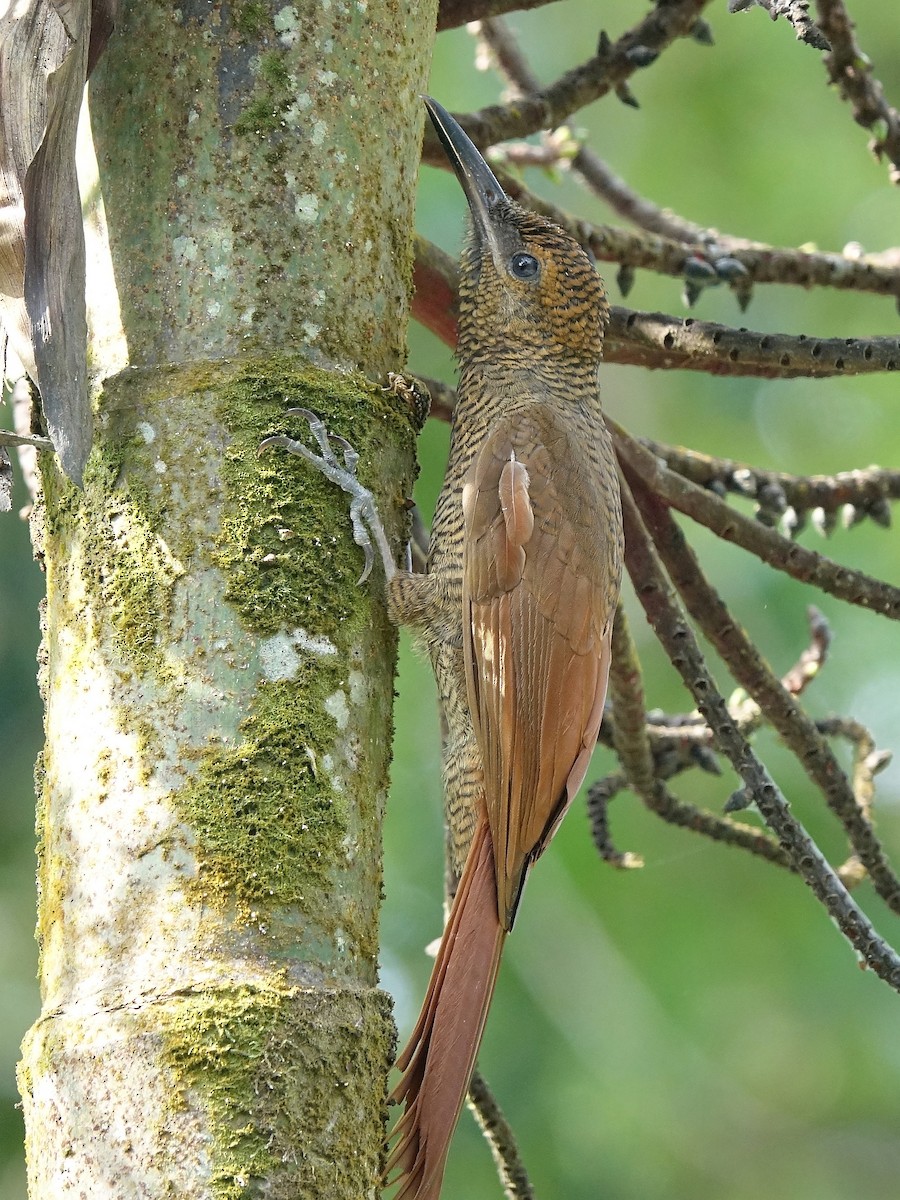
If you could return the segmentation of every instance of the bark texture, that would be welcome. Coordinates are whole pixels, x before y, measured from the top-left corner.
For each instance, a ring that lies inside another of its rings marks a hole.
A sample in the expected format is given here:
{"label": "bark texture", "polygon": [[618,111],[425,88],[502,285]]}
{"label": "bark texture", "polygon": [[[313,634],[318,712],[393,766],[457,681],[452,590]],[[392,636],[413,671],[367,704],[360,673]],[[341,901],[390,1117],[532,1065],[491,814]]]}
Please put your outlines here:
{"label": "bark texture", "polygon": [[[421,91],[434,28],[433,6],[412,4],[143,4],[127,3],[91,95],[118,302],[130,366],[98,387],[98,435],[81,492],[48,466],[35,534],[46,564],[48,592],[42,677],[48,734],[39,770],[39,924],[44,1011],[26,1038],[21,1068],[32,1200],[68,1194],[101,1197],[360,1197],[376,1191],[384,1136],[384,1082],[394,1046],[388,999],[377,989],[377,918],[381,883],[379,826],[387,787],[394,641],[379,584],[357,588],[363,557],[350,538],[346,498],[298,460],[255,451],[292,404],[314,409],[360,450],[363,481],[374,485],[400,551],[402,501],[410,489],[417,414],[378,383],[403,361]],[[97,375],[108,373],[122,347],[106,343],[93,354]]]}

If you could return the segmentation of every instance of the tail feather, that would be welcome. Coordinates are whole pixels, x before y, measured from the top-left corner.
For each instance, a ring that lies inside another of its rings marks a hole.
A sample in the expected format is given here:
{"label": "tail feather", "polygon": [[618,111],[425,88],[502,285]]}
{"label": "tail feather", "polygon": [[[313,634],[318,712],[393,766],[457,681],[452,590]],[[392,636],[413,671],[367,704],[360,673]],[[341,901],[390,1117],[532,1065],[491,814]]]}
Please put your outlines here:
{"label": "tail feather", "polygon": [[493,847],[486,816],[480,818],[440,946],[422,1011],[408,1043],[396,1064],[405,1073],[389,1099],[394,1103],[404,1103],[405,1109],[391,1136],[397,1140],[387,1162],[388,1173],[399,1168],[397,1200],[438,1200],[448,1149],[474,1067],[496,981],[506,931],[498,920]]}

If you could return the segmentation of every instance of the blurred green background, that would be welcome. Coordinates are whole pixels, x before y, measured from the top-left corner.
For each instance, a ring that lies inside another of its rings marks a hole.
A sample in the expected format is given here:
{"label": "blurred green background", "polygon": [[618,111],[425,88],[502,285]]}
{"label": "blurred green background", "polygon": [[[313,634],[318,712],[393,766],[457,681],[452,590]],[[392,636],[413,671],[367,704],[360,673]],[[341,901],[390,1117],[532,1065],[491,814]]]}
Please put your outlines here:
{"label": "blurred green background", "polygon": [[[845,1200],[894,1198],[900,1173],[900,1045],[897,996],[858,965],[802,883],[758,861],[663,825],[626,794],[611,809],[616,842],[646,859],[642,871],[619,874],[598,861],[580,799],[534,874],[505,960],[480,1062],[517,1132],[538,1197],[571,1200]],[[831,251],[857,240],[872,252],[900,243],[900,193],[866,151],[867,135],[827,83],[820,55],[758,9],[730,17],[722,0],[708,10],[716,47],[681,41],[633,81],[639,111],[608,97],[575,117],[593,147],[640,192],[700,223],[776,245],[814,244]],[[634,432],[783,471],[826,472],[900,461],[897,379],[887,376],[820,382],[719,381],[699,374],[653,373],[608,366],[602,376],[607,410]],[[19,1040],[39,1010],[35,983],[32,768],[42,735],[35,676],[40,579],[23,524],[10,515],[0,522],[0,820],[0,1199],[23,1200],[25,1192],[14,1070]],[[382,983],[395,994],[400,1038],[406,1038],[424,991],[430,963],[421,950],[441,929],[442,846],[437,725],[430,672],[403,635],[393,787],[387,827]],[[839,604],[692,530],[707,570],[777,671],[789,667],[806,643],[805,606],[815,601],[829,618],[835,640],[827,667],[805,696],[813,715],[850,714],[871,727],[880,746],[900,748],[900,629],[883,619]],[[709,290],[694,311],[698,317],[765,330],[843,337],[897,333],[900,319],[890,299],[766,286],[743,316],[729,290]],[[543,82],[590,56],[602,25],[614,39],[647,11],[637,0],[566,2],[510,18]],[[500,88],[493,73],[476,71],[471,35],[459,30],[440,36],[429,90],[450,109],[466,111],[496,100]],[[885,0],[852,0],[851,12],[889,98],[900,103],[900,20]],[[800,770],[765,732],[756,742],[801,819],[835,861],[845,856],[842,839]],[[498,1196],[493,1165],[471,1118],[464,1114],[450,1155],[445,1200]],[[421,180],[419,229],[453,253],[458,249],[466,206],[452,175],[425,169]],[[827,552],[869,573],[900,580],[899,536],[867,524],[833,534]],[[647,675],[648,704],[676,712],[691,706],[629,594],[626,600]],[[428,515],[439,487],[449,431],[433,421],[423,435],[419,502]],[[895,859],[900,858],[900,763],[878,776],[878,826]],[[531,171],[528,183],[566,208],[601,221],[615,219],[570,177],[557,183]],[[637,308],[683,313],[678,282],[641,273],[627,302]],[[410,369],[453,381],[452,355],[415,325],[410,332]],[[693,774],[675,787],[684,797],[719,809],[736,782],[729,774],[718,780]],[[895,922],[865,884],[857,894],[883,935],[900,942]],[[610,770],[610,756],[597,752],[591,777]],[[809,530],[802,543],[824,548]]]}

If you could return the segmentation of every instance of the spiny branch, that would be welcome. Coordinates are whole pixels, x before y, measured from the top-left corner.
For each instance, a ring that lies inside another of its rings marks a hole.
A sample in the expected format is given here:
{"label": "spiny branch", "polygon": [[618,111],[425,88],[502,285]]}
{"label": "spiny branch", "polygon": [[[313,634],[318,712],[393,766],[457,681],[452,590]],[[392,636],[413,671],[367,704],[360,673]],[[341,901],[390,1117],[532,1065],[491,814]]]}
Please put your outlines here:
{"label": "spiny branch", "polygon": [[900,471],[873,467],[829,475],[802,476],[760,469],[738,461],[714,457],[692,450],[663,444],[648,438],[640,438],[640,443],[680,475],[722,497],[729,493],[756,501],[758,508],[756,516],[765,523],[779,523],[790,537],[804,527],[806,514],[811,513],[814,527],[823,535],[831,533],[840,511],[844,525],[849,528],[867,516],[886,529],[891,523],[890,501],[900,499]]}
{"label": "spiny branch", "polygon": [[644,488],[709,529],[724,540],[736,543],[774,567],[799,580],[846,601],[893,619],[900,619],[900,588],[835,562],[790,540],[775,531],[737,512],[712,492],[701,488],[667,468],[654,454],[632,438],[616,422],[608,421],[619,455],[623,462],[642,482]]}
{"label": "spiny branch", "polygon": [[869,147],[878,160],[885,156],[890,164],[891,183],[900,184],[900,112],[886,101],[882,86],[873,74],[871,62],[856,43],[853,24],[842,0],[816,0],[819,17],[819,26],[831,45],[825,61],[830,80],[837,85],[842,98],[851,104],[855,122],[875,133]]}
{"label": "spiny branch", "polygon": [[[610,689],[615,715],[613,742],[623,768],[624,779],[649,808],[667,822],[702,834],[714,840],[738,846],[781,866],[792,866],[786,852],[763,832],[725,817],[720,817],[677,799],[665,785],[650,740],[644,705],[644,694],[640,666],[624,613],[620,606],[614,626]],[[630,867],[642,865],[634,855],[608,854],[610,843],[606,834],[606,806],[610,798],[606,780],[588,790],[588,807],[595,833],[595,841],[605,857],[619,866]]]}
{"label": "spiny branch", "polygon": [[715,323],[676,318],[667,314],[638,312],[612,306],[605,353],[607,361],[657,368],[697,370],[716,375],[767,378],[824,378],[844,374],[859,375],[900,369],[900,337],[876,337],[868,339],[812,338],[805,335],[772,334],[733,328]]}
{"label": "spiny branch", "polygon": [[734,13],[746,10],[756,5],[767,11],[773,21],[782,15],[794,28],[798,40],[820,50],[830,49],[827,39],[808,15],[809,0],[729,0],[729,12]]}
{"label": "spiny branch", "polygon": [[651,536],[660,559],[693,619],[720,655],[737,682],[755,699],[769,721],[825,798],[829,808],[841,822],[853,848],[867,870],[878,893],[893,911],[900,913],[900,882],[890,867],[866,812],[861,808],[849,782],[826,741],[791,694],[772,673],[768,665],[702,572],[696,557],[665,504],[645,487],[640,475],[626,461],[624,469],[647,532]]}
{"label": "spiny branch", "polygon": [[[900,337],[861,339],[818,339],[797,335],[762,333],[658,313],[644,313],[612,306],[604,353],[605,361],[656,369],[690,369],[718,375],[771,378],[820,377],[900,370]],[[413,316],[450,346],[456,345],[455,300],[459,271],[447,254],[422,238],[417,238],[414,280]]]}
{"label": "spiny branch", "polygon": [[573,235],[599,261],[611,261],[637,269],[645,269],[693,282],[702,288],[727,282],[741,297],[752,284],[775,283],[808,288],[814,286],[900,297],[900,250],[892,249],[879,254],[866,255],[853,249],[842,254],[777,247],[696,227],[701,236],[691,242],[650,232],[642,232],[595,224],[575,217],[530,191],[519,178],[497,167],[497,176],[510,195],[525,206],[540,212]]}
{"label": "spiny branch", "polygon": [[864,962],[893,988],[900,991],[900,957],[878,934],[800,823],[794,818],[782,793],[743,735],[714,684],[685,615],[666,580],[661,563],[625,480],[621,481],[627,568],[652,628],[713,731],[719,749],[729,758],[764,818],[800,874]]}
{"label": "spiny branch", "polygon": [[[457,118],[478,147],[482,148],[563,124],[571,114],[612,91],[622,87],[634,73],[658,55],[676,39],[689,34],[699,15],[712,0],[670,0],[654,7],[643,20],[614,43],[608,45],[602,38],[600,52],[541,91],[511,106],[495,105]],[[422,154],[425,161],[439,166],[441,153],[435,135],[428,134]]]}

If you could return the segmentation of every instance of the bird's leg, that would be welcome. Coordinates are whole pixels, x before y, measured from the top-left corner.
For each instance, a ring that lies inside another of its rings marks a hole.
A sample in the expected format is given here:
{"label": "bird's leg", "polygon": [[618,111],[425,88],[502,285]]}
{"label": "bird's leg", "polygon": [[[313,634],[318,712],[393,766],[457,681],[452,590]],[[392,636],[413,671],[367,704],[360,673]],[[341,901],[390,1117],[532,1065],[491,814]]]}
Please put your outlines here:
{"label": "bird's leg", "polygon": [[[306,420],[320,450],[318,455],[301,442],[284,435],[274,435],[263,440],[259,447],[259,453],[275,445],[303,458],[314,466],[328,479],[343,489],[351,497],[350,512],[354,540],[363,550],[365,559],[363,572],[358,582],[362,584],[369,577],[375,558],[373,538],[381,556],[388,584],[397,572],[391,548],[372,493],[360,483],[356,475],[359,455],[345,438],[329,433],[320,417],[311,411],[301,407],[287,409],[286,416],[301,416]],[[340,448],[343,460],[343,466],[334,449],[335,445]]]}

